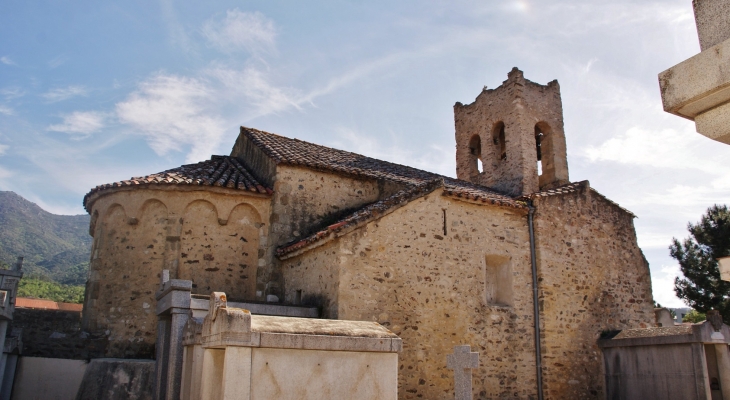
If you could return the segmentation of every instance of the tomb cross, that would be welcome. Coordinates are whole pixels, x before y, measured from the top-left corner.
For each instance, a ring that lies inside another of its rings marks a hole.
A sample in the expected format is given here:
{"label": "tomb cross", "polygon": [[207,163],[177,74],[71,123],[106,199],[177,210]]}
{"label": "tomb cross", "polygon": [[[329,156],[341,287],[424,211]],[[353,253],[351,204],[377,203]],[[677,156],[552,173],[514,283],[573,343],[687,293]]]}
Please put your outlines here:
{"label": "tomb cross", "polygon": [[455,388],[455,400],[472,400],[472,369],[479,367],[478,353],[470,351],[470,345],[454,346],[454,353],[447,355],[447,368],[454,370]]}

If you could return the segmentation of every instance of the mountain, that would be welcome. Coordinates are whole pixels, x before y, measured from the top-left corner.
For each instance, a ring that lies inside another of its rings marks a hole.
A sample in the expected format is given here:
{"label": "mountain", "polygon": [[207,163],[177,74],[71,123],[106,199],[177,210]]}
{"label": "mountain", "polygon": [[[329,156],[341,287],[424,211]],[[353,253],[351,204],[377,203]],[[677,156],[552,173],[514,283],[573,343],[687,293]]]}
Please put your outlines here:
{"label": "mountain", "polygon": [[28,275],[40,275],[62,284],[81,285],[85,283],[88,269],[89,253],[92,239],[88,233],[89,215],[78,215],[72,216],[52,214],[13,192],[0,191],[0,263],[9,266],[14,264],[18,256],[25,256],[23,269]]}

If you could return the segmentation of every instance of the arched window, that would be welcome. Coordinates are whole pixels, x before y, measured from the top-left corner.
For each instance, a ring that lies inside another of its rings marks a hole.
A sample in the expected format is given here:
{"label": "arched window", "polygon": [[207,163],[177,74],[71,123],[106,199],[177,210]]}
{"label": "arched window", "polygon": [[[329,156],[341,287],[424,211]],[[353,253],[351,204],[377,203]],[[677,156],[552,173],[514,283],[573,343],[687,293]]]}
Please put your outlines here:
{"label": "arched window", "polygon": [[469,150],[470,162],[472,169],[479,173],[483,173],[483,167],[481,159],[481,138],[477,135],[473,135],[469,143]]}
{"label": "arched window", "polygon": [[505,124],[500,121],[495,126],[493,130],[492,139],[497,151],[496,152],[499,160],[506,160],[507,156],[506,149]]}
{"label": "arched window", "polygon": [[537,168],[539,179],[539,183],[540,187],[555,181],[555,159],[553,137],[554,136],[550,127],[546,122],[538,122],[534,128],[536,150]]}

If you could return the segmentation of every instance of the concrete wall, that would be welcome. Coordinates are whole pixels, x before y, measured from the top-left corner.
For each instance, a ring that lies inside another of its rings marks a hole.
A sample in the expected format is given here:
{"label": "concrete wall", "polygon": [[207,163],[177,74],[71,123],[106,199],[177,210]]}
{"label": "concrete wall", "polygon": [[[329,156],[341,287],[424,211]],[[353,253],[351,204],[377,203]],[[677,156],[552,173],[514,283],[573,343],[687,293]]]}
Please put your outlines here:
{"label": "concrete wall", "polygon": [[317,400],[322,399],[395,400],[397,396],[397,379],[398,353],[379,353],[305,350],[265,348],[255,348],[252,352],[251,375],[251,400],[266,400],[270,399],[293,400],[306,399]]}
{"label": "concrete wall", "polygon": [[71,400],[75,399],[87,365],[85,361],[63,359],[32,357],[20,357],[11,400]]}
{"label": "concrete wall", "polygon": [[76,400],[154,400],[155,375],[155,362],[150,360],[105,359],[101,358],[89,362],[78,390]]}
{"label": "concrete wall", "polygon": [[155,300],[154,293],[159,286],[160,272],[168,268],[173,279],[188,279],[193,281],[193,294],[208,294],[213,290],[225,291],[235,300],[255,300],[256,268],[270,263],[266,255],[270,198],[230,189],[210,188],[203,190],[181,187],[154,187],[107,191],[91,204],[93,242],[89,276],[85,298],[83,328],[92,332],[107,332],[109,341],[106,357],[152,358],[156,332]]}
{"label": "concrete wall", "polygon": [[[472,104],[464,105],[457,103],[454,107],[455,118],[457,178],[469,181],[515,195],[535,192],[539,189],[568,182],[568,171],[560,89],[556,80],[543,86],[524,79],[522,72],[514,68],[509,74],[509,79],[497,88],[482,91]],[[543,175],[538,177],[535,129],[537,124],[543,132],[542,161]],[[505,145],[498,137],[499,123],[504,123]],[[480,147],[473,150],[469,148],[475,135],[479,138]],[[475,151],[482,162],[484,170],[478,173]],[[502,160],[500,148],[506,145],[506,158]]]}
{"label": "concrete wall", "polygon": [[590,398],[603,399],[603,387],[601,354],[596,341],[602,331],[654,326],[654,314],[650,275],[648,265],[637,243],[632,216],[587,187],[578,192],[537,198],[534,203],[536,207],[535,225],[540,283],[540,304],[542,316],[543,342],[544,387],[547,398]]}
{"label": "concrete wall", "polygon": [[609,372],[606,376],[606,400],[630,399],[705,400],[709,399],[709,383],[703,345],[699,343],[685,343],[683,344],[650,346],[614,347],[604,349],[605,370]]}

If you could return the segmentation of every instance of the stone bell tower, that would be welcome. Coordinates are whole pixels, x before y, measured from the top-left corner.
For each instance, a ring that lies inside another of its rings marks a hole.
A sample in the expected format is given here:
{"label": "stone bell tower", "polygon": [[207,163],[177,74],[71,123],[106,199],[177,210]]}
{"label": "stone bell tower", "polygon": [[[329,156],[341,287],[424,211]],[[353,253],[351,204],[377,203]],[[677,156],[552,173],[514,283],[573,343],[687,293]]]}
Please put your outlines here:
{"label": "stone bell tower", "polygon": [[457,178],[492,188],[503,193],[517,196],[555,187],[569,182],[560,88],[556,79],[543,86],[525,79],[523,72],[515,67],[508,74],[508,79],[495,89],[484,89],[472,104],[465,105],[458,102],[454,105],[456,141]]}

